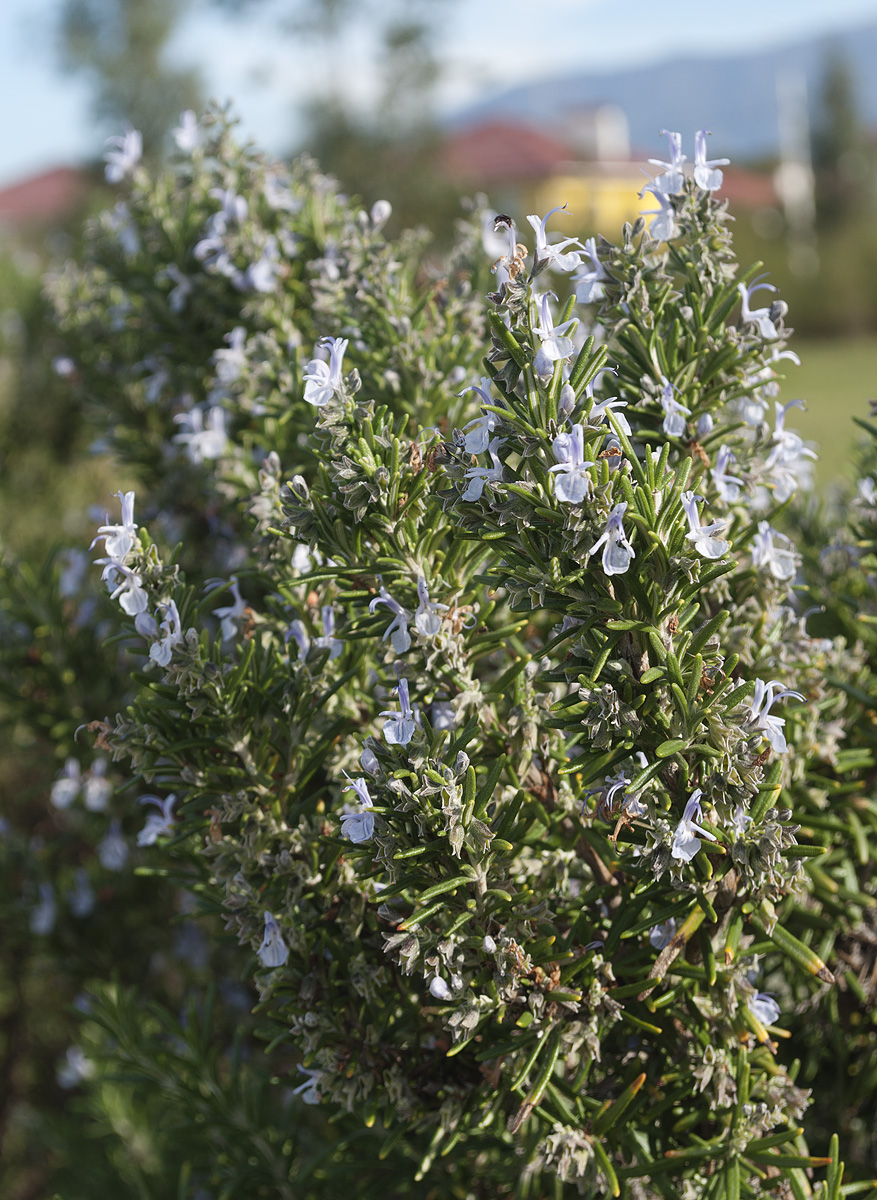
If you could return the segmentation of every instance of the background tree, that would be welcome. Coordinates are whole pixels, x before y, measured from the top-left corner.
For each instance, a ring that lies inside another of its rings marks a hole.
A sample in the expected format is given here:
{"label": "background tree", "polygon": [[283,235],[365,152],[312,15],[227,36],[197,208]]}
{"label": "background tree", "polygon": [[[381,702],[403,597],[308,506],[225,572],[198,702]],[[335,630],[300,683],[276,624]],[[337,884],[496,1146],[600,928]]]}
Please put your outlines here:
{"label": "background tree", "polygon": [[813,123],[812,154],[816,183],[817,218],[822,228],[830,228],[847,221],[859,212],[873,188],[874,176],[874,158],[861,117],[855,79],[849,63],[835,50],[827,58],[817,112]]}
{"label": "background tree", "polygon": [[68,70],[85,73],[91,78],[94,89],[94,111],[99,120],[118,124],[126,120],[142,133],[147,150],[158,148],[182,110],[201,106],[203,97],[201,79],[196,68],[170,66],[165,53],[177,23],[188,5],[177,0],[64,0],[59,29],[61,61]]}

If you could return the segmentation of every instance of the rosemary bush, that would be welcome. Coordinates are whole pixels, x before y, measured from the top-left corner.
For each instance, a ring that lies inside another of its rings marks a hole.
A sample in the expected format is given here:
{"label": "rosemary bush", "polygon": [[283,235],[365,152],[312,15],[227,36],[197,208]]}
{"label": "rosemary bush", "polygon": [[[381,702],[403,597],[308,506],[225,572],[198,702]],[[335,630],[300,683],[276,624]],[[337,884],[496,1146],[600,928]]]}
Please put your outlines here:
{"label": "rosemary bush", "polygon": [[[795,524],[787,518],[812,456],[774,399],[786,350],[785,305],[754,308],[758,271],[739,272],[702,132],[691,173],[672,134],[671,161],[647,188],[657,204],[651,223],[625,227],[620,244],[551,240],[547,218],[466,220],[450,261],[439,268],[419,234],[385,241],[386,204],[361,212],[305,161],[286,174],[234,142],[223,115],[181,125],[175,167],[153,179],[123,138],[109,165],[128,182],[126,198],[93,225],[86,261],[62,269],[49,284],[69,354],[61,367],[86,399],[112,450],[141,481],[100,528],[93,552],[112,599],[75,609],[73,644],[91,629],[117,688],[114,717],[92,712],[87,729],[118,789],[105,805],[130,838],[141,793],[140,871],[168,877],[220,946],[210,989],[193,976],[187,1005],[150,1007],[119,986],[92,986],[77,1062],[91,1117],[108,1130],[141,1126],[151,1150],[118,1170],[131,1195],[335,1197],[355,1172],[357,1196],[833,1197],[849,1193],[828,1114],[811,1146],[804,1131],[828,1028],[838,1028],[832,948],[873,905],[862,841],[875,816],[863,794],[873,762],[869,720],[871,649],[839,614],[816,637],[797,594],[804,585]],[[90,759],[81,746],[55,787],[73,813]],[[244,981],[258,1001],[254,1024],[216,997]],[[25,611],[15,627],[22,655],[31,636]]]}

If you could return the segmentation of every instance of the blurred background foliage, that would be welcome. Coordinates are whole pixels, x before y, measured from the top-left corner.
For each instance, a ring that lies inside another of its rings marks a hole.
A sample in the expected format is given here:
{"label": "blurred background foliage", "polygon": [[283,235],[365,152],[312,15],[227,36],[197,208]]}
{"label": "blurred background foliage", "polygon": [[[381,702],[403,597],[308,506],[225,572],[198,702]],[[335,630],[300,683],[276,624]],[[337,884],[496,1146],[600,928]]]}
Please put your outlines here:
{"label": "blurred background foliage", "polygon": [[[180,1182],[155,1175],[155,1163],[182,1162],[189,1179],[222,1147],[197,1144],[195,1121],[183,1131],[158,1127],[163,1094],[174,1087],[183,1101],[235,1111],[237,1120],[258,1129],[267,1105],[277,1114],[283,1102],[266,1077],[258,1094],[240,1097],[234,1060],[216,1062],[216,1076],[206,1088],[185,1074],[189,1043],[248,1029],[249,998],[211,996],[207,984],[225,950],[218,922],[207,940],[178,909],[172,882],[126,874],[106,892],[94,919],[62,925],[50,946],[40,938],[5,936],[0,943],[0,1167],[0,1195],[15,1200],[40,1200],[51,1177],[69,1200],[105,1195],[170,1197]],[[789,229],[780,211],[735,212],[734,237],[740,261],[762,261],[788,305],[801,367],[790,367],[782,398],[804,397],[810,406],[795,423],[820,445],[819,483],[827,490],[849,469],[855,416],[866,416],[868,395],[877,393],[877,182],[877,150],[859,112],[855,81],[843,59],[828,56],[811,123],[816,216],[812,257],[807,271],[789,254]],[[90,507],[132,483],[109,458],[54,364],[61,351],[41,291],[41,274],[52,259],[76,256],[82,220],[110,200],[99,166],[91,168],[82,198],[61,220],[6,228],[0,243],[0,550],[19,590],[29,588],[18,559],[51,569],[54,546],[87,544],[95,523]],[[367,205],[383,197],[393,204],[392,229],[422,224],[432,232],[437,253],[446,245],[468,189],[443,170],[433,91],[444,66],[437,49],[436,25],[452,17],[455,0],[396,0],[370,6],[384,45],[382,92],[370,112],[351,106],[337,90],[312,98],[302,148]],[[175,0],[65,0],[57,29],[59,64],[91,81],[96,123],[110,132],[127,124],[143,131],[147,157],[160,160],[180,111],[206,101],[199,72],[171,64],[166,48],[187,6]],[[59,765],[59,718],[47,697],[90,716],[103,716],[116,697],[76,693],[77,664],[64,661],[65,648],[49,643],[53,614],[47,613],[33,665],[45,686],[33,694],[45,717],[26,726],[14,721],[0,696],[4,743],[0,764],[4,819],[27,834],[24,841],[0,837],[0,916],[5,930],[20,928],[22,858],[83,837],[67,813],[47,811],[46,797]],[[127,1079],[107,1079],[101,1114],[90,1113],[58,1082],[86,990],[102,997],[85,1031],[97,1061],[106,1044],[131,1054]],[[328,51],[359,0],[305,0],[289,5],[278,33]],[[862,1031],[860,1046],[838,1046],[839,1078],[855,1055],[873,1055],[874,996],[840,997]],[[63,1166],[64,1149],[82,1128],[85,1116],[91,1131],[73,1179]],[[147,1060],[124,1035],[135,1024],[155,1034],[156,1054]],[[287,1160],[296,1147],[265,1148],[265,1161],[248,1166],[269,1189],[274,1153]],[[174,1030],[160,1029],[162,1004],[187,1002],[189,1017]],[[184,940],[183,964],[167,956],[162,935],[171,920]],[[213,0],[234,19],[245,20],[260,0]],[[857,1100],[860,1157],[869,1158],[871,1130]],[[768,173],[777,164],[763,161],[752,168]]]}

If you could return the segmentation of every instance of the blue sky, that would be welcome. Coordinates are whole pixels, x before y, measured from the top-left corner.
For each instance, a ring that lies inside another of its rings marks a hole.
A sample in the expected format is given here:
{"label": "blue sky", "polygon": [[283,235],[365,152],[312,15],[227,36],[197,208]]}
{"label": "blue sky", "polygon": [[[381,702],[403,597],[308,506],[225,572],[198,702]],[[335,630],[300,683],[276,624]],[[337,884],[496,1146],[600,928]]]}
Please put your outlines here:
{"label": "blue sky", "polygon": [[[737,0],[732,5],[698,0],[548,0],[540,16],[529,0],[432,0],[444,11],[440,37],[447,70],[440,94],[441,108],[451,112],[482,95],[527,80],[576,69],[605,71],[691,53],[709,56],[759,49],[877,19],[877,0]],[[202,0],[196,0],[171,48],[174,59],[199,65],[213,96],[234,101],[245,129],[269,149],[280,152],[296,142],[302,130],[298,112],[303,102],[341,80],[350,97],[366,102],[375,95],[374,42],[366,21],[353,25],[331,54],[276,35],[275,15],[284,9],[284,0],[265,0],[245,22],[224,20]],[[52,34],[60,0],[0,0],[0,186],[47,167],[77,162],[99,153],[106,130],[97,129],[89,114],[89,93],[85,81],[58,73]]]}

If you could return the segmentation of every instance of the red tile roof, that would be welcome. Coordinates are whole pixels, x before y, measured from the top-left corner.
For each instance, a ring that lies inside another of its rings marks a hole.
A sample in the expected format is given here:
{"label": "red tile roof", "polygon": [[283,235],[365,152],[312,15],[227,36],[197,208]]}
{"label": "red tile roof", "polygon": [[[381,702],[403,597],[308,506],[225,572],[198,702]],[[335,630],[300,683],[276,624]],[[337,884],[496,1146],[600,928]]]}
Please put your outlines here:
{"label": "red tile roof", "polygon": [[73,213],[83,200],[88,186],[87,177],[83,172],[74,168],[62,167],[44,172],[0,190],[0,223],[17,226],[34,225],[46,225],[62,221]]}
{"label": "red tile roof", "polygon": [[491,121],[452,134],[447,140],[441,154],[442,164],[447,174],[462,181],[474,180],[487,186],[498,182],[537,179],[552,175],[560,164],[575,157],[567,143],[530,126],[511,122]]}

